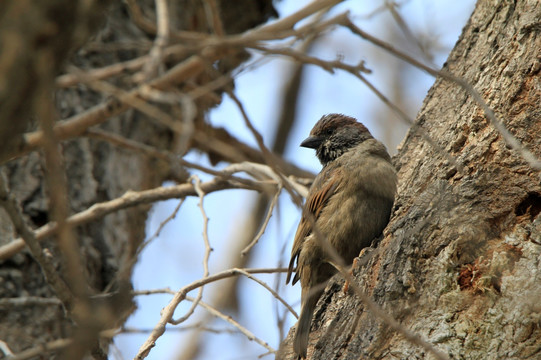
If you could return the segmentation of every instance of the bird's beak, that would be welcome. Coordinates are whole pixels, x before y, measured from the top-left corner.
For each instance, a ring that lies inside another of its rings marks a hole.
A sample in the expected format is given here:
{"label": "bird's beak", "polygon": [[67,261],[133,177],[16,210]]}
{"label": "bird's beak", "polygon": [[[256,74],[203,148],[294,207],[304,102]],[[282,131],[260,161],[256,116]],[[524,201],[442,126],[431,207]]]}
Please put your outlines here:
{"label": "bird's beak", "polygon": [[302,147],[317,149],[322,142],[323,142],[323,138],[322,137],[314,136],[310,136],[304,140],[300,145]]}

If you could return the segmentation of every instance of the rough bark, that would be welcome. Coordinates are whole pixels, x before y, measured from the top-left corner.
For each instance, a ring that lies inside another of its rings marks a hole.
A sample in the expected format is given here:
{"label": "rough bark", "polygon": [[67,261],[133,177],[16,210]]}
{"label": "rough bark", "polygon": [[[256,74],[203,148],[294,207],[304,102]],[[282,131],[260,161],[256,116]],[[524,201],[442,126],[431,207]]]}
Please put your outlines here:
{"label": "rough bark", "polygon": [[[0,3],[0,47],[2,51],[0,66],[0,152],[3,159],[16,152],[23,132],[36,128],[31,120],[40,117],[33,105],[36,95],[32,84],[39,82],[53,91],[55,77],[62,68],[71,49],[82,44],[91,30],[102,24],[101,28],[91,41],[71,56],[70,63],[84,69],[98,67],[139,56],[151,46],[152,35],[134,25],[124,4],[117,2],[106,12],[103,7],[106,2],[83,2],[87,8],[75,1],[44,1],[37,4],[17,0]],[[183,180],[187,173],[175,171],[171,164],[114,146],[106,142],[82,137],[62,143],[71,212],[76,213],[95,203],[117,198],[129,190],[139,190],[158,186],[168,179]],[[26,250],[0,263],[0,298],[7,301],[0,303],[0,338],[14,353],[73,335],[73,323],[59,303],[54,301],[55,295],[34,260]],[[84,266],[93,292],[129,290],[135,252],[145,236],[145,220],[149,206],[141,206],[121,211],[77,229],[76,235],[85,262]],[[3,170],[9,181],[10,190],[15,196],[30,226],[34,229],[49,222],[48,191],[44,182],[44,162],[40,152],[33,152],[22,158],[6,163]],[[101,127],[106,130],[157,148],[173,151],[177,143],[171,129],[157,125],[141,114],[132,110],[109,120]],[[242,31],[261,23],[275,13],[270,1],[245,1],[236,5],[245,7],[246,18],[231,22],[239,8],[222,10],[224,28],[227,33]],[[105,97],[83,86],[57,91],[55,98],[59,118],[64,119],[102,102]],[[175,29],[202,31],[206,23],[200,1],[177,2],[180,16],[174,18]],[[1,246],[18,236],[4,211],[0,210]],[[121,308],[111,303],[115,317],[109,325],[122,323],[131,309],[129,299],[124,299]],[[63,266],[54,238],[42,242],[61,274]],[[41,55],[52,64],[48,78],[40,78],[33,68],[40,66]],[[140,1],[147,15],[153,13],[154,1]],[[122,89],[134,85],[127,76],[115,84]],[[106,45],[118,46],[121,41],[140,45],[129,49],[116,46],[112,51]],[[200,118],[211,104],[199,104]],[[104,353],[93,349],[94,357],[105,357]],[[17,50],[13,58],[7,57],[8,49]],[[209,79],[200,79],[201,85]]]}
{"label": "rough bark", "polygon": [[[399,171],[399,189],[392,218],[376,250],[364,252],[359,265],[354,271],[359,286],[402,325],[425,338],[452,359],[538,359],[541,355],[540,299],[541,295],[541,196],[540,175],[519,154],[506,145],[506,141],[490,122],[478,104],[457,84],[438,78],[428,94],[416,121],[442,149],[453,157],[463,170],[458,169],[411,129],[394,161]],[[539,159],[541,155],[540,73],[541,69],[541,2],[530,1],[480,1],[443,69],[467,80],[483,97],[512,134]],[[336,278],[327,288],[316,310],[312,326],[308,359],[412,359],[431,358],[426,351],[406,340],[369,312],[358,298],[340,291],[342,281]],[[282,346],[279,358],[292,360],[291,332]]]}

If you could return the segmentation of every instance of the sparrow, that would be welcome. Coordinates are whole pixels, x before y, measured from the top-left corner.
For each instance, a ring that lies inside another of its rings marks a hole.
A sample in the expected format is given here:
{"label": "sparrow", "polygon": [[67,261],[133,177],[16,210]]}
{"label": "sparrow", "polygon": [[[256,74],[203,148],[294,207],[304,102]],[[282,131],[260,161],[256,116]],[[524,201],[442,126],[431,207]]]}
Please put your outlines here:
{"label": "sparrow", "polygon": [[[373,137],[367,128],[354,118],[341,114],[329,114],[323,116],[315,125],[308,136],[299,146],[315,149],[316,155],[323,167],[311,186],[295,236],[286,281],[287,285],[292,277],[292,285],[301,280],[301,312],[296,330],[293,344],[294,350],[299,358],[306,358],[312,316],[318,300],[323,292],[326,283],[337,271],[330,258],[321,245],[321,241],[328,241],[349,266],[362,249],[371,245],[372,241],[380,235],[388,223],[395,196],[397,184],[397,175],[385,146]],[[318,231],[313,231],[314,225]]]}

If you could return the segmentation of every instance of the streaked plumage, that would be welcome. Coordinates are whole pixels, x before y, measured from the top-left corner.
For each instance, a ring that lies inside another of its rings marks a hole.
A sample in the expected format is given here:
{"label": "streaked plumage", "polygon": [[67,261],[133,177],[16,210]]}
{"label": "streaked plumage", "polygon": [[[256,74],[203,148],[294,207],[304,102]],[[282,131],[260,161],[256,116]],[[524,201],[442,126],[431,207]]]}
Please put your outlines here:
{"label": "streaked plumage", "polygon": [[312,216],[321,235],[331,243],[346,263],[350,264],[359,253],[361,249],[370,245],[373,239],[379,236],[388,222],[396,190],[396,173],[384,145],[373,138],[367,128],[353,118],[340,114],[330,114],[324,116],[316,123],[309,136],[300,146],[314,148],[323,168],[314,181],[308,195],[294,240],[286,283],[290,281],[293,275],[292,284],[300,280],[302,291],[302,307],[294,342],[294,350],[301,357],[305,359],[312,315],[324,286],[317,286],[324,283],[336,272],[322,248],[312,229]]}

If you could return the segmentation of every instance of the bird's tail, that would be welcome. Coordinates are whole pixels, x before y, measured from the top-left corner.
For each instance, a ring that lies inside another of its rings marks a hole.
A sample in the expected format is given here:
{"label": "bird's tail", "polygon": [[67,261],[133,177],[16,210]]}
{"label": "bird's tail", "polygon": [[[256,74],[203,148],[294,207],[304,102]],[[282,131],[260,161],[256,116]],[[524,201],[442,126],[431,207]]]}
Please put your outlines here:
{"label": "bird's tail", "polygon": [[307,349],[311,324],[311,322],[315,308],[319,298],[323,292],[323,289],[315,292],[309,291],[303,302],[301,311],[299,319],[297,325],[293,346],[295,352],[300,358],[305,359],[307,354]]}

